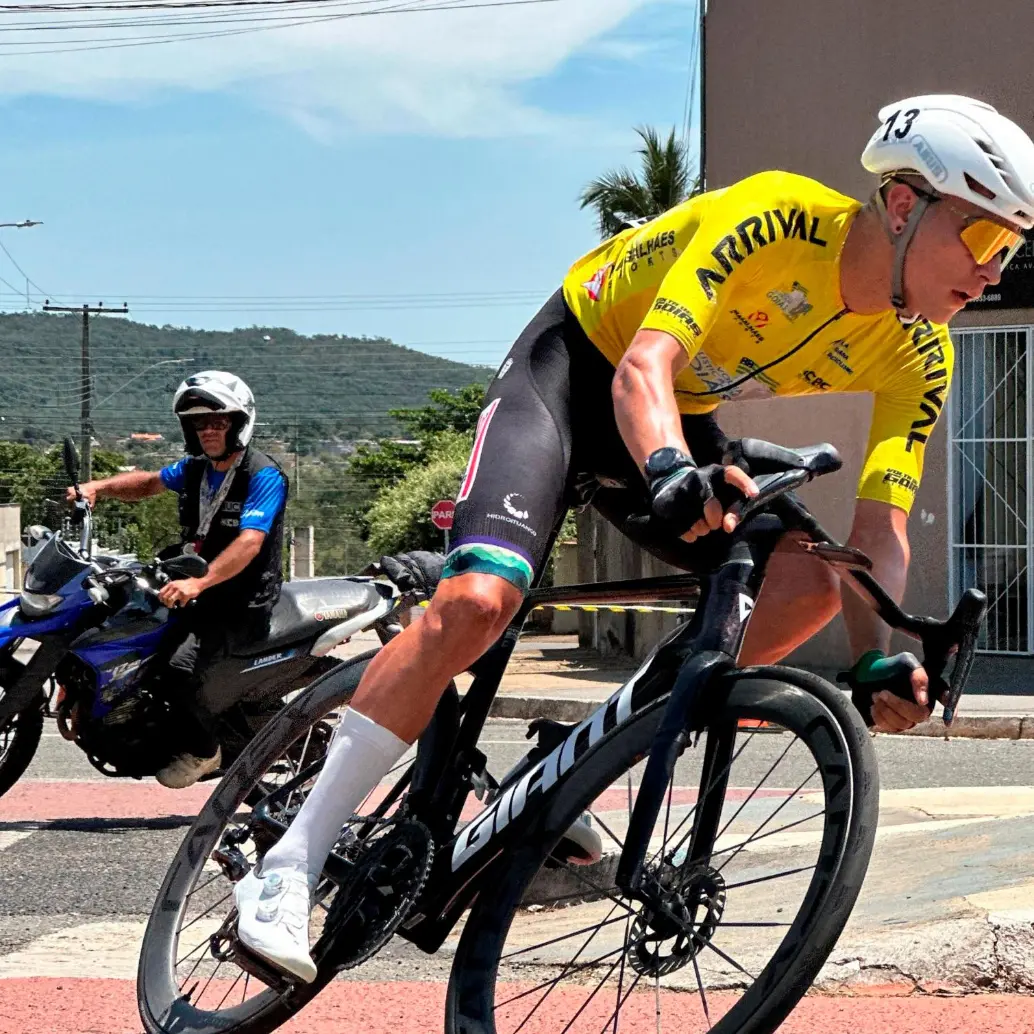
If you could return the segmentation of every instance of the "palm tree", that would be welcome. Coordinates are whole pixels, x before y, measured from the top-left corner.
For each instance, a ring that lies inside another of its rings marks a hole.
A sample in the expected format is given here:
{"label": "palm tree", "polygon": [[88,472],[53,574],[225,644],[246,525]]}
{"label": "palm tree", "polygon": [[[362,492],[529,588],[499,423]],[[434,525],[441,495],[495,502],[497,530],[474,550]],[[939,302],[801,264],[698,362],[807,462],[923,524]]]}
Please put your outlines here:
{"label": "palm tree", "polygon": [[700,178],[691,174],[687,148],[684,142],[676,139],[675,130],[671,131],[666,142],[662,142],[657,131],[650,127],[636,127],[635,131],[644,143],[636,152],[641,156],[641,172],[639,176],[624,167],[607,173],[590,183],[580,195],[580,208],[593,207],[596,211],[601,240],[614,236],[632,220],[653,218],[700,191]]}

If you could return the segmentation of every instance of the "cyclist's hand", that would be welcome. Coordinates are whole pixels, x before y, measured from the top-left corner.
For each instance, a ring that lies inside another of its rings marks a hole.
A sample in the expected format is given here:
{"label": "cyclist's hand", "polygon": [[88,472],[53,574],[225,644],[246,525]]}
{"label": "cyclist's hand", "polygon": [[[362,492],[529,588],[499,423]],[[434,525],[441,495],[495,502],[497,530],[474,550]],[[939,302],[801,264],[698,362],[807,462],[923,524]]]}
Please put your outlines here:
{"label": "cyclist's hand", "polygon": [[734,503],[757,495],[758,489],[750,477],[737,467],[711,464],[701,467],[687,466],[651,485],[651,505],[655,514],[676,527],[684,540],[690,542],[713,531],[721,529],[730,532],[738,525],[738,518],[727,511]]}
{"label": "cyclist's hand", "polygon": [[446,558],[441,554],[424,551],[413,551],[392,556],[381,556],[380,561],[381,571],[403,592],[418,592],[428,597],[432,596],[442,575]]}
{"label": "cyclist's hand", "polygon": [[891,733],[907,731],[928,718],[931,713],[929,676],[915,655],[906,652],[888,658],[881,651],[873,650],[863,655],[850,671],[841,673],[840,679],[847,682],[852,690],[852,700],[868,726],[878,731]]}
{"label": "cyclist's hand", "polygon": [[903,698],[888,690],[882,690],[872,696],[872,707],[873,727],[880,732],[899,732],[908,730],[931,716],[932,708],[929,703],[929,680],[925,669],[921,666],[910,672],[910,687],[913,695],[911,700]]}

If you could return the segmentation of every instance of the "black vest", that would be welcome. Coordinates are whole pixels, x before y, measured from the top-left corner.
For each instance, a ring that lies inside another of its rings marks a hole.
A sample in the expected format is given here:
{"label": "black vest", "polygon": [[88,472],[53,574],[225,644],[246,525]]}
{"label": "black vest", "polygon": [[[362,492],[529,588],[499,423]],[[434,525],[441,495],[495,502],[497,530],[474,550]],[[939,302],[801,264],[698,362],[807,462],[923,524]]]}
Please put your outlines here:
{"label": "black vest", "polygon": [[[260,607],[271,608],[278,598],[282,581],[282,559],[284,539],[284,512],[281,508],[257,556],[236,576],[205,591],[199,601],[207,607]],[[241,512],[248,493],[251,477],[261,469],[275,467],[286,481],[286,476],[276,462],[256,449],[248,447],[225,497],[211,524],[207,535],[198,548],[199,555],[210,562],[227,548],[239,535]],[[201,483],[209,463],[204,457],[190,457],[186,465],[184,490],[179,497],[179,513],[184,542],[194,542],[198,536]]]}

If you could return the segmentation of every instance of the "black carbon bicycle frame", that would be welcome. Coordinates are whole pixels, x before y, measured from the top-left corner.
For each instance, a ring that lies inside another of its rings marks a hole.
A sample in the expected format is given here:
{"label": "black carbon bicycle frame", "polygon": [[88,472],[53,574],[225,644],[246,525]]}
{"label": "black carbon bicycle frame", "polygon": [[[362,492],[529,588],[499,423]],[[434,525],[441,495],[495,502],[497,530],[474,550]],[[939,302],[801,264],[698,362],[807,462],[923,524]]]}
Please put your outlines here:
{"label": "black carbon bicycle frame", "polygon": [[[528,831],[580,758],[604,736],[662,697],[668,697],[637,795],[616,876],[617,887],[629,897],[641,897],[645,853],[676,762],[692,732],[704,728],[710,709],[720,704],[736,660],[774,548],[789,530],[801,533],[800,549],[833,565],[889,626],[923,641],[925,665],[932,678],[940,676],[954,647],[959,653],[951,678],[952,710],[968,674],[986,601],[978,591],[969,589],[948,621],[905,614],[870,573],[871,562],[860,552],[836,543],[790,491],[809,477],[798,470],[756,479],[762,490],[753,511],[732,534],[716,536],[716,555],[710,572],[531,590],[504,636],[473,666],[474,680],[462,701],[450,685],[419,743],[416,760],[370,817],[384,816],[407,790],[406,814],[428,826],[437,846],[433,868],[414,912],[397,932],[425,951],[434,952],[484,885],[494,866]],[[548,603],[604,604],[686,600],[699,594],[694,617],[665,637],[631,678],[585,720],[573,726],[544,722],[539,742],[496,786],[488,776],[477,743],[525,619],[533,608]],[[717,833],[725,792],[719,748],[704,756],[704,792],[698,804],[687,857],[693,862],[708,859]],[[268,815],[268,804],[313,776],[323,762],[316,762],[260,804],[261,820],[275,830],[286,828]],[[457,831],[455,825],[472,788],[492,791],[487,807]],[[347,877],[351,864],[333,853],[325,869],[337,881]]]}

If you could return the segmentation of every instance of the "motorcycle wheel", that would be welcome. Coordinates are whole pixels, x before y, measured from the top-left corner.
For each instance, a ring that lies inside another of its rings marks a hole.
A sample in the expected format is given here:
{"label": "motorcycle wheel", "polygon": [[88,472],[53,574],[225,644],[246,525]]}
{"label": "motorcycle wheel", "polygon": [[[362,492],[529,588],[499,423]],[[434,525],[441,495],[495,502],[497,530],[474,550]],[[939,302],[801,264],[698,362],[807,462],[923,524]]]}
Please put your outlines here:
{"label": "motorcycle wheel", "polygon": [[6,793],[20,779],[33,759],[41,738],[44,718],[43,710],[45,702],[42,692],[31,703],[11,717],[0,731],[0,796]]}

